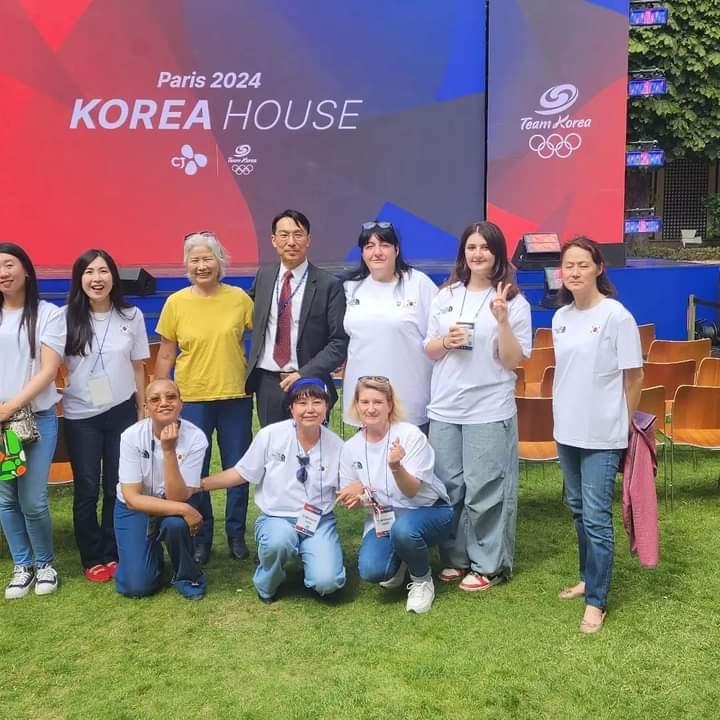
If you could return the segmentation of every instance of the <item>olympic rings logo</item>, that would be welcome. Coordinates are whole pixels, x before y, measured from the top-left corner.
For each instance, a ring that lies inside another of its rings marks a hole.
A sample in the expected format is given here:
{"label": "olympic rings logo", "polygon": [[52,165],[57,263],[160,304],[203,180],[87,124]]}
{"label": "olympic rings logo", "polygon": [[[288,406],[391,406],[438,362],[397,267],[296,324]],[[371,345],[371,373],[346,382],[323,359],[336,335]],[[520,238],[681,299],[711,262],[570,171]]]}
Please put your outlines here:
{"label": "olympic rings logo", "polygon": [[239,176],[242,175],[246,176],[250,174],[254,171],[254,165],[250,164],[234,164],[231,169],[233,173]]}
{"label": "olympic rings logo", "polygon": [[580,148],[582,144],[582,139],[578,133],[569,133],[564,137],[558,133],[553,133],[546,137],[539,134],[535,134],[530,137],[528,143],[529,148],[537,154],[541,159],[549,159],[554,156],[560,159],[568,158],[574,152]]}

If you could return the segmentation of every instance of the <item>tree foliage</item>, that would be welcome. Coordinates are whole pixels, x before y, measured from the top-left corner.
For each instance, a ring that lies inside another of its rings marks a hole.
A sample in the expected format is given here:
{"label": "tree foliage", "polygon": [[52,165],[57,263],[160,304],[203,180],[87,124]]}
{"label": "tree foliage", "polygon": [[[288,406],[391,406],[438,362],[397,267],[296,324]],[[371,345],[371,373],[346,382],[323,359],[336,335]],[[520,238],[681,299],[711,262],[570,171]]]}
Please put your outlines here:
{"label": "tree foliage", "polygon": [[669,0],[663,3],[670,11],[669,23],[666,27],[644,28],[630,28],[629,63],[630,70],[658,67],[668,79],[668,94],[662,97],[629,99],[628,124],[628,140],[657,139],[671,158],[695,155],[713,159],[720,159],[720,0]]}

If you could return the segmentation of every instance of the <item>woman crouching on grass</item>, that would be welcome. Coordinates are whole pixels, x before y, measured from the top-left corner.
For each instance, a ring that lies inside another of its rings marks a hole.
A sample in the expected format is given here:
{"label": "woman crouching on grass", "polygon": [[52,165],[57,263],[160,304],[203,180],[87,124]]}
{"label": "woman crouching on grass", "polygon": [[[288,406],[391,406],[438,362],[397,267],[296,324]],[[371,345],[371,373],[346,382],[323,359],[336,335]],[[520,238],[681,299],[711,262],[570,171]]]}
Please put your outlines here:
{"label": "woman crouching on grass", "polygon": [[434,587],[429,559],[429,548],[446,540],[451,528],[453,513],[443,484],[434,474],[434,453],[425,436],[416,426],[400,421],[401,414],[392,385],[386,377],[365,376],[359,378],[354,394],[353,411],[356,420],[362,423],[362,430],[346,442],[343,450],[340,474],[342,487],[337,500],[350,509],[363,505],[369,509],[358,559],[360,576],[366,581],[379,583],[383,588],[397,588],[402,585],[409,570],[411,580],[406,607],[408,612],[422,613],[430,611],[434,597]]}
{"label": "woman crouching on grass", "polygon": [[316,378],[300,378],[289,388],[288,401],[292,418],[265,426],[257,434],[248,450],[234,467],[204,479],[202,483],[202,491],[233,487],[246,483],[256,484],[255,501],[261,512],[256,522],[255,533],[259,562],[253,581],[260,600],[266,603],[273,602],[286,575],[286,566],[291,559],[299,555],[303,564],[305,586],[321,595],[329,595],[345,586],[346,576],[334,512],[335,498],[337,489],[342,440],[323,425],[329,406],[329,397],[324,382]]}

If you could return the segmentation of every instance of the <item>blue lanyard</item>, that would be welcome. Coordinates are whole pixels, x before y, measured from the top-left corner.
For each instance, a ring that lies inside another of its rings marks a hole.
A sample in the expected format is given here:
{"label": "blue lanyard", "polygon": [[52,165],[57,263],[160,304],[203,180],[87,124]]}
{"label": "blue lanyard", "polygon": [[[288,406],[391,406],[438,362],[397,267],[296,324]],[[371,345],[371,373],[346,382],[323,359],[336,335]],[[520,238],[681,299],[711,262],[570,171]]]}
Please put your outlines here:
{"label": "blue lanyard", "polygon": [[[287,301],[280,307],[280,290],[281,282],[279,273],[278,275],[278,280],[276,284],[276,293],[277,315],[278,319],[291,303],[295,295],[299,289],[304,283],[309,269],[309,264],[305,270],[300,280],[295,287]],[[292,275],[292,271],[290,271]]]}

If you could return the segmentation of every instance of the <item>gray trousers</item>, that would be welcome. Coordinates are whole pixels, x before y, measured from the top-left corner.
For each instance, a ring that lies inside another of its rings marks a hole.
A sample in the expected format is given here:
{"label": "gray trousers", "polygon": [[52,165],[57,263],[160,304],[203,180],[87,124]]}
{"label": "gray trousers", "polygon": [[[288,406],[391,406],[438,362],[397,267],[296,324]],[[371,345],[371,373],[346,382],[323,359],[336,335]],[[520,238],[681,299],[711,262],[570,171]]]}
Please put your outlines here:
{"label": "gray trousers", "polygon": [[439,547],[443,567],[472,570],[483,575],[491,576],[502,575],[509,578],[512,573],[517,514],[518,474],[519,469],[517,415],[507,420],[478,424],[453,424],[430,420],[429,440],[436,454],[435,473],[444,483],[454,510],[453,524],[449,539]]}

